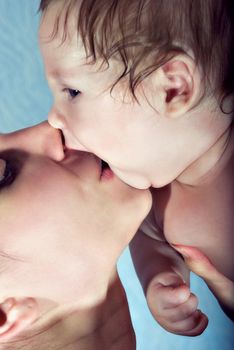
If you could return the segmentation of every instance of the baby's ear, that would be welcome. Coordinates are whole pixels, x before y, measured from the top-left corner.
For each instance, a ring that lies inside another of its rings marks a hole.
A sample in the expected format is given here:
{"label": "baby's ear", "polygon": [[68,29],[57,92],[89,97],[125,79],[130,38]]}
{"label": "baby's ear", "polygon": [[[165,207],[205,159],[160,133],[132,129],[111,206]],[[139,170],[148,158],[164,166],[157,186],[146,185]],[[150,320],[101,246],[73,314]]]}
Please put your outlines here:
{"label": "baby's ear", "polygon": [[166,63],[160,68],[161,72],[161,87],[164,92],[164,99],[163,103],[164,107],[164,114],[169,117],[176,117],[180,116],[190,110],[199,100],[201,96],[201,76],[199,71],[193,59],[188,56],[184,54],[175,57]]}
{"label": "baby's ear", "polygon": [[4,341],[11,340],[17,336],[26,329],[35,321],[38,316],[38,305],[35,299],[31,298],[22,298],[18,299],[12,298],[8,298],[0,304],[0,343]]}

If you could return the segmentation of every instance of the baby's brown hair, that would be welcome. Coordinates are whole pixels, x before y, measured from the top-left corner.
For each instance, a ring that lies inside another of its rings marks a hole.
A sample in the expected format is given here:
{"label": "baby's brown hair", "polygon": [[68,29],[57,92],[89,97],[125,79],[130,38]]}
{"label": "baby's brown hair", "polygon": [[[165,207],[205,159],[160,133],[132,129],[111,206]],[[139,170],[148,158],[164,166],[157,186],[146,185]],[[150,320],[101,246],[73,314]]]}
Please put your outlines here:
{"label": "baby's brown hair", "polygon": [[[120,58],[123,63],[123,71],[117,82],[124,77],[129,78],[129,86],[133,95],[138,84],[146,77],[169,60],[178,54],[185,53],[191,55],[200,69],[205,83],[205,88],[213,93],[217,93],[222,97],[233,94],[234,76],[233,72],[234,58],[234,30],[233,26],[234,20],[234,9],[233,0],[82,0],[66,0],[64,4],[65,13],[64,28],[64,41],[67,34],[67,23],[70,13],[77,9],[77,29],[82,40],[88,57],[95,63],[98,58],[102,58],[107,64],[112,57]],[[59,0],[41,0],[40,9],[43,13],[50,4]],[[56,29],[53,34],[56,35]]]}

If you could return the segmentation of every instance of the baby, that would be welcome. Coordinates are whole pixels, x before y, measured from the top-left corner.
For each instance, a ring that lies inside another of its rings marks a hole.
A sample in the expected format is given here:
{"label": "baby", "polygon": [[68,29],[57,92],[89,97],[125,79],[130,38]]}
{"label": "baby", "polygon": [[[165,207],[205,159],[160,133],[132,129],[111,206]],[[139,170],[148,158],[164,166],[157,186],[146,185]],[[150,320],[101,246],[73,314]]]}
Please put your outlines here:
{"label": "baby", "polygon": [[[152,187],[152,193],[154,200],[152,210],[131,243],[131,250],[136,270],[143,286],[149,306],[155,318],[164,328],[173,333],[192,336],[200,334],[207,326],[207,317],[197,309],[198,300],[189,290],[189,268],[204,277],[207,283],[228,315],[233,318],[233,209],[234,205],[233,186],[233,68],[233,5],[228,0],[153,0],[114,0],[69,0],[41,0],[40,9],[43,13],[40,28],[40,44],[49,85],[54,95],[54,104],[48,116],[49,123],[63,132],[67,147],[94,153],[108,164],[112,172],[129,185],[141,189]],[[205,266],[208,272],[204,275],[201,266]]]}

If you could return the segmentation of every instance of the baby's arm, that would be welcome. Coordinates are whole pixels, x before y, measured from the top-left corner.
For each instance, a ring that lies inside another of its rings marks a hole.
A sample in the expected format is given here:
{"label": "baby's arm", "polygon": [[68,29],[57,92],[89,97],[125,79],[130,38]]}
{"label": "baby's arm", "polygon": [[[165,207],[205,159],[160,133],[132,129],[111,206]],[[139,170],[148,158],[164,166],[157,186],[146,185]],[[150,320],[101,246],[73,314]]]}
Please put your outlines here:
{"label": "baby's arm", "polygon": [[144,225],[143,225],[130,244],[131,253],[135,267],[137,273],[145,293],[149,307],[154,317],[160,325],[170,332],[182,335],[193,336],[201,334],[205,329],[208,323],[207,317],[197,309],[198,302],[196,296],[191,293],[189,287],[189,272],[181,256],[165,241],[154,239],[143,233]]}

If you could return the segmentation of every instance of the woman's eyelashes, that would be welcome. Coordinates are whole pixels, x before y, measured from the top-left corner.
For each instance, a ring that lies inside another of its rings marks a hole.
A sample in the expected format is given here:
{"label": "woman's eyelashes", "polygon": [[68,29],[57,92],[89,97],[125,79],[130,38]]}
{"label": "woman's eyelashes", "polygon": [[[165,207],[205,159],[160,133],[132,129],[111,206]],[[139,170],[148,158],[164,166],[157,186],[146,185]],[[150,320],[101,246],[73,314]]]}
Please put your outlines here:
{"label": "woman's eyelashes", "polygon": [[22,173],[22,169],[27,161],[29,154],[23,151],[15,149],[10,149],[0,153],[0,190],[5,187],[10,186],[21,174]]}
{"label": "woman's eyelashes", "polygon": [[6,161],[2,159],[0,159],[0,181],[2,179],[6,165]]}
{"label": "woman's eyelashes", "polygon": [[13,167],[9,161],[6,161],[5,168],[3,173],[0,177],[0,189],[7,186],[11,185],[14,181],[16,176],[15,168]]}

